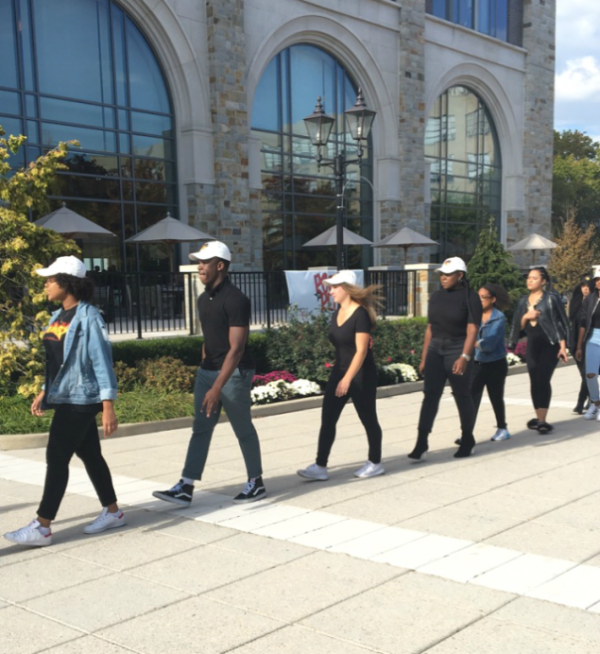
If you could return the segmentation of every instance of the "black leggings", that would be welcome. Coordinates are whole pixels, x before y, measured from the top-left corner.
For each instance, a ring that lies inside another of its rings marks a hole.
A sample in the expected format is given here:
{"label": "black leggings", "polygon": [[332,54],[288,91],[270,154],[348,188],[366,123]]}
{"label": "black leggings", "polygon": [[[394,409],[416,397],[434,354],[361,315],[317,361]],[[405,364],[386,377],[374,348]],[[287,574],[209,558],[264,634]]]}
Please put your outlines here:
{"label": "black leggings", "polygon": [[83,461],[88,475],[95,489],[102,506],[105,507],[116,502],[116,497],[109,469],[102,455],[96,421],[97,412],[85,412],[75,409],[70,405],[61,405],[56,409],[51,425],[46,453],[47,469],[43,495],[38,511],[39,516],[48,520],[54,520],[67,488],[69,473],[69,463],[74,453]]}
{"label": "black leggings", "polygon": [[463,375],[452,374],[452,367],[462,353],[464,342],[448,341],[441,339],[432,339],[426,355],[424,374],[424,398],[421,409],[418,428],[420,434],[429,434],[433,427],[446,381],[449,381],[454,399],[459,412],[461,428],[461,438],[472,439],[475,420],[475,412],[471,389],[473,370],[473,361],[469,362]]}
{"label": "black leggings", "polygon": [[539,323],[533,328],[529,328],[527,332],[527,339],[526,362],[530,378],[531,397],[533,402],[534,409],[549,409],[552,394],[551,379],[558,362],[559,344],[552,344],[542,330]]}
{"label": "black leggings", "polygon": [[338,398],[335,394],[338,383],[344,377],[342,373],[334,370],[331,375],[326,386],[322,408],[321,428],[319,435],[316,463],[320,466],[327,466],[329,455],[335,439],[337,422],[348,400],[352,399],[358,415],[366,431],[369,447],[368,460],[376,464],[381,462],[382,431],[378,422],[376,410],[377,375],[375,370],[366,370],[362,369],[352,381],[348,393],[344,396]]}
{"label": "black leggings", "polygon": [[499,429],[506,429],[507,425],[505,415],[504,390],[508,369],[507,359],[504,357],[496,361],[481,363],[476,361],[475,368],[475,375],[472,386],[472,392],[475,409],[475,419],[477,417],[483,393],[486,388],[495,414],[497,427]]}

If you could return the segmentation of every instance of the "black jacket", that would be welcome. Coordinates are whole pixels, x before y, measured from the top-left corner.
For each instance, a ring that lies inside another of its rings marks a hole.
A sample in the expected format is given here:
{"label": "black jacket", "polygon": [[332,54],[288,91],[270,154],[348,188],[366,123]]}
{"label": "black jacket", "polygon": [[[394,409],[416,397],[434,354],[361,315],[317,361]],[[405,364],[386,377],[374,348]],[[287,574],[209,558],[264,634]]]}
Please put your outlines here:
{"label": "black jacket", "polygon": [[[552,291],[543,292],[542,298],[535,308],[540,312],[538,322],[546,336],[553,345],[561,340],[569,341],[569,323],[567,318],[562,300],[556,292]],[[528,295],[523,295],[518,302],[514,314],[509,340],[509,349],[514,349],[519,339],[525,336],[525,332],[521,329],[521,320],[523,316],[527,311]]]}
{"label": "black jacket", "polygon": [[[600,300],[598,293],[594,290],[585,298],[582,304],[579,317],[579,327],[584,327],[585,329],[583,344],[588,340],[592,333],[592,327],[593,315]],[[576,345],[578,338],[578,333],[574,339]]]}

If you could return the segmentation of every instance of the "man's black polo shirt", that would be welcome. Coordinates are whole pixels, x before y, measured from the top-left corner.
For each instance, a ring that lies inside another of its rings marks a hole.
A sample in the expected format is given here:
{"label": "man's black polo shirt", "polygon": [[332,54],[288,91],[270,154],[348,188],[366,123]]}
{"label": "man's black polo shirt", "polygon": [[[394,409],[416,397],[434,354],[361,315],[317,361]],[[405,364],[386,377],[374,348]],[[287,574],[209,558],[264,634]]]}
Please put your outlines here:
{"label": "man's black polo shirt", "polygon": [[[229,327],[249,327],[251,311],[250,300],[236,287],[226,277],[224,281],[216,287],[201,294],[198,300],[199,313],[204,339],[205,356],[201,368],[208,370],[220,370],[230,349],[229,334]],[[255,369],[255,363],[248,350],[248,342],[246,341],[244,353],[238,365],[241,369]]]}

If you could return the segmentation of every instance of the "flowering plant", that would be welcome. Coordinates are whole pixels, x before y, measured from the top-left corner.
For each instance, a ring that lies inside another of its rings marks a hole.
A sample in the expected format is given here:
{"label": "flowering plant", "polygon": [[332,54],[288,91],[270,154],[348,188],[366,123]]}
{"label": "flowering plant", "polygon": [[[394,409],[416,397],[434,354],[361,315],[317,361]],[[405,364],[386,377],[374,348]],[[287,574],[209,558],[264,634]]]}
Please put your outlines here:
{"label": "flowering plant", "polygon": [[522,362],[521,358],[514,353],[510,352],[508,352],[506,356],[506,359],[509,366],[511,366],[522,363]]}
{"label": "flowering plant", "polygon": [[291,373],[287,371],[273,371],[263,375],[255,375],[253,378],[252,385],[253,387],[262,386],[274,381],[278,381],[282,380],[288,383],[292,383],[296,381],[297,377]]}
{"label": "flowering plant", "polygon": [[519,342],[518,342],[513,351],[516,356],[522,361],[524,361],[526,356],[527,345],[527,341],[521,341]]}
{"label": "flowering plant", "polygon": [[319,385],[306,379],[296,379],[291,383],[281,380],[270,381],[264,385],[257,386],[251,390],[251,402],[256,405],[261,404],[265,404],[290,399],[296,397],[303,397],[320,394],[321,390]]}
{"label": "flowering plant", "polygon": [[419,377],[415,368],[409,364],[401,363],[391,363],[393,364],[386,365],[382,367],[386,374],[394,377],[395,379],[394,383],[409,382],[418,381]]}

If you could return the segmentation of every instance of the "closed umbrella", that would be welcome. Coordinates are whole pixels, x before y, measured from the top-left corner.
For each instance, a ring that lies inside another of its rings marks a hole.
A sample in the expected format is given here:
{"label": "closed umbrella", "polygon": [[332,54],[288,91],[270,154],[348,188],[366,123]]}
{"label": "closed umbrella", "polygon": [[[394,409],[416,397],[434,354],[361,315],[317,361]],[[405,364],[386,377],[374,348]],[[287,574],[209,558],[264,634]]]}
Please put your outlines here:
{"label": "closed umbrella", "polygon": [[398,246],[404,248],[404,263],[407,263],[408,247],[438,245],[438,243],[426,236],[406,226],[383,239],[382,241],[372,246],[378,248]]}
{"label": "closed umbrella", "polygon": [[52,230],[63,235],[68,238],[84,238],[88,236],[115,237],[115,234],[91,221],[77,213],[67,208],[66,203],[63,202],[62,207],[35,221],[36,225]]}
{"label": "closed umbrella", "polygon": [[[334,226],[305,243],[303,247],[335,246],[337,243],[336,233],[337,227]],[[372,245],[372,242],[346,228],[343,228],[343,245]]]}
{"label": "closed umbrella", "polygon": [[531,263],[533,266],[534,262],[535,251],[538,250],[553,249],[557,247],[557,244],[545,237],[534,232],[525,238],[509,247],[507,251],[530,250],[532,254]]}
{"label": "closed umbrella", "polygon": [[168,212],[167,217],[126,240],[125,243],[165,243],[171,246],[170,251],[170,255],[171,271],[173,268],[173,251],[172,246],[177,243],[200,241],[216,240],[215,237],[209,235],[172,217]]}

